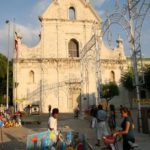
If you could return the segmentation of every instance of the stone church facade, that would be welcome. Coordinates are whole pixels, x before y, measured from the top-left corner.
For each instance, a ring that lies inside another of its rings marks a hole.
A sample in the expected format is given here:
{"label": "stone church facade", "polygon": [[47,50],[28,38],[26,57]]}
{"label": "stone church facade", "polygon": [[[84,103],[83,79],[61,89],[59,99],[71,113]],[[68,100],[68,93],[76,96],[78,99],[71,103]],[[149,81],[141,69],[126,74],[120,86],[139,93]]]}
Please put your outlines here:
{"label": "stone church facade", "polygon": [[[85,69],[81,68],[81,59],[80,54],[82,50],[94,34],[96,28],[98,32],[102,32],[100,27],[102,22],[101,19],[91,5],[88,0],[53,0],[47,9],[39,19],[41,23],[41,31],[39,43],[34,47],[30,48],[22,43],[22,37],[18,34],[16,34],[16,38],[18,46],[18,59],[15,59],[13,66],[14,68],[14,80],[15,84],[13,92],[14,94],[14,98],[19,110],[22,110],[26,106],[30,104],[39,104],[42,112],[48,112],[48,105],[59,108],[61,112],[72,112],[75,107],[79,105],[85,108],[96,103],[96,75],[94,57],[95,53],[94,49],[89,53],[85,63]],[[119,79],[120,80],[121,73],[127,66],[127,61],[124,53],[123,40],[118,36],[116,48],[108,50],[102,41],[101,47],[100,60],[101,80],[103,84],[114,80],[120,87]],[[120,104],[123,97],[127,96],[126,92],[121,92],[120,96],[116,97],[114,101],[115,103]],[[81,79],[81,71],[85,77]],[[121,86],[119,90],[122,90]]]}

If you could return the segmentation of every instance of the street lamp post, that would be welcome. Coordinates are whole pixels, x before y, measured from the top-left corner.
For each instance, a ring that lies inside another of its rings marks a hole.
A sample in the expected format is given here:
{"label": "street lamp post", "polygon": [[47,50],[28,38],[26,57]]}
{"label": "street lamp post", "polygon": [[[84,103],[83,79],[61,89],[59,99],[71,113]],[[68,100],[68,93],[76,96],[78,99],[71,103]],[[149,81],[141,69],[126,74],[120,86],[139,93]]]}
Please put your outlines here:
{"label": "street lamp post", "polygon": [[7,80],[6,93],[6,107],[8,110],[9,104],[8,105],[9,102],[9,51],[10,37],[10,24],[9,20],[6,20],[6,24],[8,25],[8,37],[7,50]]}
{"label": "street lamp post", "polygon": [[132,58],[133,66],[134,76],[135,80],[136,92],[138,103],[138,127],[140,132],[141,130],[142,125],[141,118],[141,110],[140,95],[140,89],[139,85],[140,87],[138,72],[137,64],[137,60],[136,53],[137,53],[135,47],[135,38],[133,30],[133,13],[131,9],[131,0],[128,0],[129,17],[130,28],[131,36],[131,40],[130,44],[132,51]]}

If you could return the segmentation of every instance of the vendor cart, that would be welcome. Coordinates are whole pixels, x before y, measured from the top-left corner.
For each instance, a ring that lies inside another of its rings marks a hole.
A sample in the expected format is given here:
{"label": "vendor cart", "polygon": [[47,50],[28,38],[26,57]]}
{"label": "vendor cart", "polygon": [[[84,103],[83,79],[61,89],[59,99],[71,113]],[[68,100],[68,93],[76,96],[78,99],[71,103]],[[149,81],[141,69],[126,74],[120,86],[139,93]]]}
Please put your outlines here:
{"label": "vendor cart", "polygon": [[22,124],[27,123],[35,123],[40,124],[41,123],[40,114],[40,110],[39,105],[33,105],[31,106],[30,106],[28,110],[23,114],[25,115],[22,115],[21,120]]}
{"label": "vendor cart", "polygon": [[58,137],[55,133],[55,131],[50,131],[42,132],[30,135],[28,135],[27,140],[26,150],[49,150],[53,149],[58,150],[75,150],[73,149],[80,150],[93,150],[93,148],[91,144],[89,144],[87,140],[85,135],[77,132],[71,131],[67,131],[69,130],[65,128],[65,130],[63,130],[57,135],[59,135],[59,139],[56,138]]}

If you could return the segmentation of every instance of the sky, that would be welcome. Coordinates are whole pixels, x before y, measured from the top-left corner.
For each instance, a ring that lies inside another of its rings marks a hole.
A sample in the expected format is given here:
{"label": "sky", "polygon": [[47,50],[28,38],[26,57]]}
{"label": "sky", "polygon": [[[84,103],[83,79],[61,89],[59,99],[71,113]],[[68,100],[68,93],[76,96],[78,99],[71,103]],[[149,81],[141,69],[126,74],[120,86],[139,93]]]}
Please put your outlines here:
{"label": "sky", "polygon": [[[22,35],[23,37],[23,43],[24,43],[30,47],[36,45],[39,39],[40,27],[40,21],[38,20],[38,16],[42,15],[51,2],[53,0],[0,0],[0,53],[2,53],[7,56],[8,54],[8,48],[10,52],[9,57],[12,57],[13,49],[13,31],[15,27]],[[142,29],[141,37],[141,41],[142,53],[143,57],[150,57],[150,48],[149,50],[150,44],[150,10],[149,10]],[[116,0],[90,0],[91,3],[96,10],[98,14],[103,20],[104,22],[106,19],[106,12],[110,14],[112,14],[114,10],[114,1]],[[129,57],[131,53],[129,49],[129,45],[127,41],[127,38],[124,31],[118,24],[110,26],[110,30],[112,34],[112,44],[110,44],[110,47],[116,47],[115,42],[119,34],[123,38],[124,42],[125,50],[125,54]],[[119,7],[121,10],[123,4],[127,2],[127,0],[118,0],[119,2]],[[107,46],[109,46],[108,42],[106,42],[107,40],[108,35],[107,33],[104,39],[104,40]],[[6,25],[6,20],[10,20],[10,27],[7,23]],[[13,22],[15,22],[15,26],[13,26]],[[9,48],[8,46],[8,42],[10,43]],[[9,37],[8,35],[9,32]]]}

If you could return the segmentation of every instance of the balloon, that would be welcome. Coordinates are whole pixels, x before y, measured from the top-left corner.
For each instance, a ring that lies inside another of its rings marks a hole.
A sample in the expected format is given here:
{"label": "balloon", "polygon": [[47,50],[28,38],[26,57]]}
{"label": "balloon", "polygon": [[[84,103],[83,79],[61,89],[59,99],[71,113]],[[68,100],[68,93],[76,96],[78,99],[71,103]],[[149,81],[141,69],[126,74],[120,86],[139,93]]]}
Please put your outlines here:
{"label": "balloon", "polygon": [[0,120],[0,126],[1,128],[4,124],[4,122]]}
{"label": "balloon", "polygon": [[50,140],[54,142],[54,143],[57,142],[57,137],[55,133],[51,132],[50,135]]}
{"label": "balloon", "polygon": [[42,140],[42,144],[41,142],[42,146],[42,150],[46,150],[47,144],[46,138],[45,138],[43,139]]}

